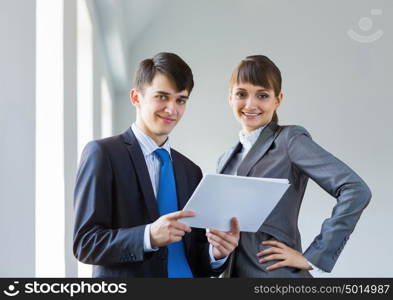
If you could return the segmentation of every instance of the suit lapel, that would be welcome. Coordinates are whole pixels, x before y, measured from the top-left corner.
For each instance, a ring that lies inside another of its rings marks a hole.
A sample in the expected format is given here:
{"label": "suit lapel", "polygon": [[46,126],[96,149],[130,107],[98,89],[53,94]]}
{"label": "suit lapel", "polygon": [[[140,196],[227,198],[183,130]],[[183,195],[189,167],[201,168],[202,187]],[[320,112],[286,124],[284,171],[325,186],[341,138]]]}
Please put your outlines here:
{"label": "suit lapel", "polygon": [[237,170],[237,176],[247,176],[254,165],[262,158],[273,142],[278,132],[278,127],[277,123],[271,122],[263,129],[257,140],[245,157],[240,165]]}
{"label": "suit lapel", "polygon": [[[178,208],[180,210],[182,210],[188,200],[188,188],[187,173],[184,165],[179,157],[176,152],[171,149],[171,155],[173,163],[173,167],[176,185],[177,194]],[[189,249],[191,242],[190,240],[191,236],[187,233],[184,237],[185,246],[187,250],[186,253],[189,253]]]}
{"label": "suit lapel", "polygon": [[177,194],[178,206],[179,210],[183,208],[188,200],[187,197],[188,186],[187,185],[187,174],[184,166],[179,159],[179,158],[175,152],[171,149],[171,153],[173,164],[174,173],[176,185]]}
{"label": "suit lapel", "polygon": [[220,165],[218,167],[217,173],[221,174],[224,170],[228,163],[240,150],[242,146],[240,142],[236,145],[236,146],[226,152],[223,156],[220,162],[219,161]]}
{"label": "suit lapel", "polygon": [[153,188],[143,153],[137,140],[130,127],[123,135],[124,140],[132,161],[135,167],[135,172],[136,172],[146,206],[149,214],[152,221],[156,220],[159,216],[157,202],[155,197]]}

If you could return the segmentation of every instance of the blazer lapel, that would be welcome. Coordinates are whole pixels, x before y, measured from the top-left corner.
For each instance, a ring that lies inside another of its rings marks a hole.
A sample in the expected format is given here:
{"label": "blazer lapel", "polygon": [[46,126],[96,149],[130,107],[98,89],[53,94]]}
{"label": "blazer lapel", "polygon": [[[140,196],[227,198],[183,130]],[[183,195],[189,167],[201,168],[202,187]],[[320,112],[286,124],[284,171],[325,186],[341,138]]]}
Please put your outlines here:
{"label": "blazer lapel", "polygon": [[149,214],[152,221],[156,220],[159,216],[157,202],[155,197],[153,188],[143,153],[137,140],[130,127],[123,135],[124,140],[126,144],[126,147],[130,155],[132,161],[135,167],[135,172],[136,172],[146,206]]}
{"label": "blazer lapel", "polygon": [[224,170],[228,163],[241,148],[242,146],[240,142],[238,144],[231,149],[228,150],[223,156],[220,162],[220,165],[218,166],[217,173],[221,174]]}
{"label": "blazer lapel", "polygon": [[273,142],[278,132],[278,127],[277,123],[271,122],[263,129],[257,140],[245,157],[240,165],[237,170],[237,176],[247,176],[254,165],[262,158]]}

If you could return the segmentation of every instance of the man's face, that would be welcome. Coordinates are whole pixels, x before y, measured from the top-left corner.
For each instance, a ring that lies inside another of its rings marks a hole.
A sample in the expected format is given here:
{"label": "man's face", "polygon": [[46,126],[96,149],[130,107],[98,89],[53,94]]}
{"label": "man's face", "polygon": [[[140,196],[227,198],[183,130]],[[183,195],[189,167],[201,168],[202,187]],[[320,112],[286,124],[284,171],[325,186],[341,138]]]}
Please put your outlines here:
{"label": "man's face", "polygon": [[155,140],[158,145],[160,145],[165,142],[166,138],[179,121],[184,113],[189,94],[188,90],[177,91],[174,82],[162,73],[157,72],[151,84],[151,85],[145,87],[143,91],[133,89],[130,94],[131,100],[137,110],[137,122],[138,127]]}

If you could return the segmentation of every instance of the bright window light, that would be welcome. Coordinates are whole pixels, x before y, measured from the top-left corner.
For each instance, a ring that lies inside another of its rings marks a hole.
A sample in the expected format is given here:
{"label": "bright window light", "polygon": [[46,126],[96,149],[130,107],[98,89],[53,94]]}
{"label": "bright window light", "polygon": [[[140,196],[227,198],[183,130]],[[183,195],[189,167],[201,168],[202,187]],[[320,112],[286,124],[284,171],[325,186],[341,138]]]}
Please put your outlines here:
{"label": "bright window light", "polygon": [[64,97],[63,88],[63,0],[36,0],[36,7],[36,205],[35,209],[36,217],[36,277],[65,277],[65,239],[64,176],[64,155],[63,106]]}
{"label": "bright window light", "polygon": [[101,121],[101,131],[102,137],[107,137],[112,135],[113,134],[112,123],[112,101],[108,85],[107,79],[103,76],[101,79],[101,112],[102,116]]}
{"label": "bright window light", "polygon": [[[83,148],[87,143],[93,139],[93,38],[92,25],[86,2],[83,0],[78,0],[77,3],[77,90],[77,105],[78,147],[78,159],[80,159]],[[92,266],[78,262],[78,277],[92,277]]]}

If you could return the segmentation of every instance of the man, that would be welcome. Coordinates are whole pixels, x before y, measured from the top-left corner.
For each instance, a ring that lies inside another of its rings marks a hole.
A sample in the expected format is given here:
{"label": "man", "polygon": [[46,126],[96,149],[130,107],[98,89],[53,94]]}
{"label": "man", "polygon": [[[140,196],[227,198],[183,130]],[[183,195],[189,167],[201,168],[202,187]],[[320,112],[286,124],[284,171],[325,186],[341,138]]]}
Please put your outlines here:
{"label": "man", "polygon": [[82,262],[94,265],[93,270],[93,277],[204,277],[218,275],[223,271],[227,257],[239,243],[239,225],[237,219],[231,219],[231,231],[225,232],[212,229],[206,232],[200,229],[192,229],[180,221],[182,218],[195,216],[194,212],[181,210],[200,181],[202,176],[200,168],[180,153],[170,148],[168,135],[180,120],[183,114],[194,83],[191,69],[180,57],[171,53],[159,53],[151,59],[145,59],[140,63],[135,76],[135,88],[130,91],[130,98],[137,111],[136,121],[124,134],[88,143],[83,152],[77,177],[75,191],[75,200],[74,255]]}

